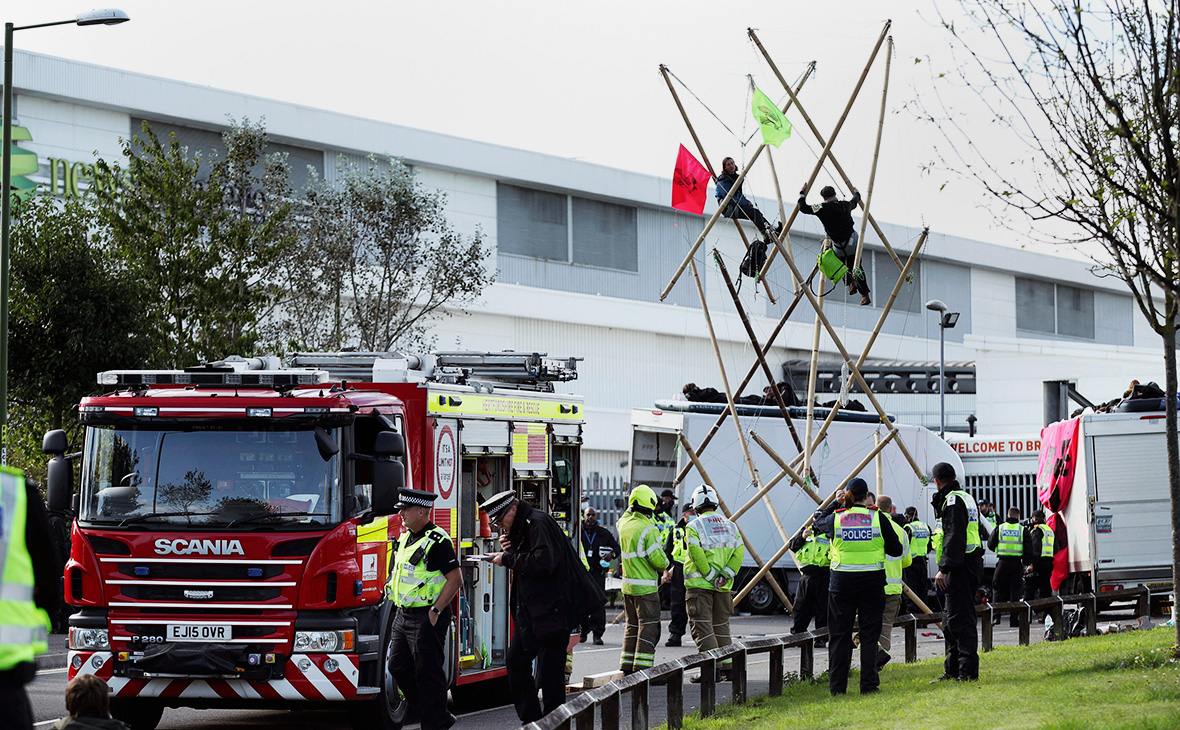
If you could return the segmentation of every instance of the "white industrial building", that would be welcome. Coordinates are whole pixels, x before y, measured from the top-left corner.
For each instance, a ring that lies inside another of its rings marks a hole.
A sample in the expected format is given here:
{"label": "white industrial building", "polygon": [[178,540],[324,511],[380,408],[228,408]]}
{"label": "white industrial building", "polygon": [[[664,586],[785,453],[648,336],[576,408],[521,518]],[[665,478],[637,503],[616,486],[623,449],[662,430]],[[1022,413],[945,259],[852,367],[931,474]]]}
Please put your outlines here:
{"label": "white industrial building", "polygon": [[[481,226],[495,250],[496,281],[472,310],[444,321],[435,329],[439,349],[517,349],[585,357],[571,389],[586,395],[586,472],[621,477],[629,445],[629,409],[674,396],[686,382],[722,388],[691,273],[687,272],[664,303],[660,294],[705,221],[670,209],[671,180],[140,74],[16,51],[14,121],[28,130],[31,139],[17,144],[39,156],[41,170],[28,178],[60,194],[71,188],[84,194],[89,162],[121,155],[120,140],[137,131],[143,118],[196,150],[217,147],[228,118],[263,120],[277,148],[289,153],[296,187],[311,164],[331,181],[339,156],[358,162],[371,153],[402,157],[416,170],[421,183],[447,192],[450,221],[463,233]],[[971,412],[981,433],[1033,433],[1043,425],[1042,380],[1068,380],[1095,402],[1117,397],[1132,378],[1162,382],[1160,343],[1118,280],[1096,277],[1084,262],[995,245],[934,230],[922,254],[914,281],[905,286],[870,355],[873,365],[924,391],[922,372],[936,371],[939,356],[937,319],[922,304],[937,297],[962,316],[947,333],[946,358],[968,385],[974,372],[975,392],[948,392],[948,426],[961,430]],[[718,248],[731,274],[736,277],[742,245],[731,222],[716,226],[697,260],[731,383],[738,383],[754,360],[753,351],[708,249]],[[845,305],[842,287],[828,298],[825,311],[854,356],[861,351],[898,272],[870,230],[864,267],[875,292],[873,306]],[[740,294],[760,338],[769,334],[792,294],[789,270],[777,262],[769,279],[777,304],[747,278]],[[815,320],[805,300],[788,323],[768,359],[778,375],[786,363],[807,360]],[[900,420],[938,426],[937,394],[889,394],[882,401]],[[811,270],[820,238],[817,220],[802,216],[791,233],[800,268]],[[921,231],[882,223],[887,238],[905,256]],[[839,355],[825,336],[822,361],[838,368]],[[758,374],[749,390],[759,394],[766,381]],[[776,204],[762,200],[760,207],[769,214]]]}

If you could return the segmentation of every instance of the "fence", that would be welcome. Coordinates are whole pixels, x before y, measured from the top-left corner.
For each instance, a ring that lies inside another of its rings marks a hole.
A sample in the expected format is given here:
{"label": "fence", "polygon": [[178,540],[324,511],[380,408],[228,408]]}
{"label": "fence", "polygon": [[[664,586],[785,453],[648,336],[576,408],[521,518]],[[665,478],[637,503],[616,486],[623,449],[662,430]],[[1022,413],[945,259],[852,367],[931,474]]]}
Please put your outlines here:
{"label": "fence", "polygon": [[615,499],[622,498],[625,502],[629,489],[629,483],[621,477],[603,477],[597,472],[592,472],[583,478],[582,495],[598,513],[599,522],[612,530],[625,509],[615,506]]}
{"label": "fence", "polygon": [[[709,717],[716,712],[717,668],[722,660],[731,659],[732,703],[744,704],[747,698],[747,662],[750,655],[769,654],[769,696],[781,696],[784,683],[784,651],[797,648],[800,653],[800,676],[813,678],[815,641],[828,638],[824,630],[755,640],[689,656],[637,672],[598,688],[592,689],[567,702],[540,720],[525,726],[526,730],[594,730],[596,707],[601,717],[601,730],[620,730],[620,710],[622,694],[629,694],[631,702],[631,730],[648,730],[650,690],[654,680],[666,680],[668,728],[678,730],[684,726],[684,670],[701,670],[700,693],[700,717]],[[1029,645],[1032,611],[1044,609],[1053,617],[1055,638],[1064,639],[1063,610],[1064,604],[1079,605],[1084,609],[1088,636],[1096,633],[1097,605],[1135,597],[1137,616],[1150,616],[1150,591],[1145,587],[1123,590],[979,606],[976,613],[982,617],[981,648],[984,652],[992,651],[992,618],[1013,612],[1019,616],[1019,645]],[[903,626],[906,664],[917,661],[918,628],[943,621],[943,614],[916,615],[908,614],[898,618],[892,626]]]}

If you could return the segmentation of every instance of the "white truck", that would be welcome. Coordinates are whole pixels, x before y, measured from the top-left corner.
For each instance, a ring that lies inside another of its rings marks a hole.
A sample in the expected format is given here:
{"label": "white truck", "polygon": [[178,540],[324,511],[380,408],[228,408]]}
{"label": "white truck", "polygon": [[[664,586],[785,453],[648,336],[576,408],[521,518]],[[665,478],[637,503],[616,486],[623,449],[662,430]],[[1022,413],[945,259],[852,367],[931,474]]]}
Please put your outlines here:
{"label": "white truck", "polygon": [[[723,404],[658,400],[655,408],[632,409],[632,443],[630,459],[630,484],[649,484],[657,493],[671,487],[677,494],[680,505],[703,480],[693,467],[679,486],[672,483],[689,458],[677,441],[681,433],[695,451],[724,408]],[[812,468],[819,482],[818,493],[825,497],[873,450],[877,438],[885,438],[887,430],[875,415],[842,410],[813,455]],[[874,492],[891,495],[899,512],[913,505],[921,518],[930,525],[934,517],[930,503],[935,486],[920,481],[897,446],[890,443],[859,474]],[[707,448],[700,455],[701,463],[729,509],[738,510],[758,492],[752,480],[732,420],[726,419]],[[738,406],[743,431],[753,430],[789,463],[799,452],[776,406]],[[952,448],[936,434],[920,426],[898,424],[899,436],[925,473],[937,462],[950,462],[962,474],[962,461]],[[761,500],[737,520],[738,527],[761,558],[768,561],[785,543],[765,504]],[[815,502],[785,477],[768,493],[787,533],[792,535],[816,508]],[[766,614],[781,609],[779,600],[763,580],[746,596],[743,609]],[[750,453],[763,483],[769,482],[781,468],[753,439],[748,439]],[[787,553],[773,565],[772,573],[787,592],[799,574]],[[748,550],[737,583],[740,588],[758,569]],[[792,407],[790,411],[800,438],[804,438],[806,410]],[[818,431],[828,410],[817,410],[814,430]]]}
{"label": "white truck", "polygon": [[[1172,590],[1172,542],[1164,411],[1087,414],[1077,417],[1077,450],[1069,499],[1059,510],[1066,529],[1069,573],[1059,591],[1063,594],[1122,589],[1144,585],[1161,598]],[[1050,440],[1050,429],[1071,424],[1067,421],[1045,428],[1045,446],[1041,449],[1040,480],[1042,487],[1050,479],[1062,454],[1061,445]]]}

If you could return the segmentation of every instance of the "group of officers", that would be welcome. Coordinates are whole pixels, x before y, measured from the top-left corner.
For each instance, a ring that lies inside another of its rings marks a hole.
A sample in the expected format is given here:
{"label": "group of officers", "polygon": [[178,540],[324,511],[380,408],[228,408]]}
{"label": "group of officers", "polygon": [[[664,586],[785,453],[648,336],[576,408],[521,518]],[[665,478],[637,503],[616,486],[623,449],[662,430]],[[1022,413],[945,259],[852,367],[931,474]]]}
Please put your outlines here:
{"label": "group of officers", "polygon": [[[675,495],[667,490],[659,497],[645,484],[633,488],[615,534],[599,524],[593,508],[585,511],[578,554],[554,518],[506,491],[480,505],[499,532],[503,551],[489,556],[493,564],[511,570],[511,612],[515,627],[507,654],[509,687],[521,722],[535,721],[564,702],[565,662],[570,631],[581,628],[582,638],[601,645],[605,624],[604,581],[614,558],[619,560],[626,627],[619,666],[625,675],[653,667],[661,631],[661,586],[669,587],[673,617],[667,646],[678,646],[688,627],[700,653],[731,644],[732,586],[745,554],[739,527],[718,511],[720,500],[714,488],[704,484],[696,488],[674,523]],[[1017,508],[1008,509],[1005,521],[995,525],[974,498],[961,488],[952,465],[941,462],[933,466],[935,528],[921,521],[912,505],[900,516],[888,495],[872,495],[865,480],[856,477],[788,543],[801,575],[795,598],[793,633],[805,632],[813,619],[817,629],[828,628],[829,690],[834,695],[846,694],[854,645],[860,649],[860,693],[879,690],[879,671],[891,658],[890,630],[903,605],[903,583],[918,599],[927,596],[927,556],[933,552],[938,569],[933,583],[943,602],[945,654],[944,673],[933,681],[977,681],[979,673],[976,607],[986,545],[998,555],[993,587],[996,602],[1015,600],[1022,591],[1026,599],[1048,595],[1055,539],[1040,510],[1024,523]],[[456,720],[447,710],[443,647],[452,602],[462,585],[462,576],[450,537],[428,519],[435,494],[404,488],[399,508],[405,528],[398,545],[387,593],[396,606],[389,669],[406,699],[418,710],[424,730],[447,730]],[[592,582],[592,599],[572,603],[567,596],[588,594],[578,587],[580,578]],[[728,680],[729,666],[719,664],[717,680]]]}

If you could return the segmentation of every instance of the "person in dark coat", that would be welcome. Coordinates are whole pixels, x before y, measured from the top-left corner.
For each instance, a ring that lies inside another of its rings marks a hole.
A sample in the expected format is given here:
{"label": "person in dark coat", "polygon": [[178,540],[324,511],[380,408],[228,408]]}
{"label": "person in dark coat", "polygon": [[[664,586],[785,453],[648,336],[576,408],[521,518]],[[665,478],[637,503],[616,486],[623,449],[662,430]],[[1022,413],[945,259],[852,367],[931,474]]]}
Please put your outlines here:
{"label": "person in dark coat", "polygon": [[[597,512],[593,507],[587,507],[584,513],[581,534],[581,543],[591,577],[595,580],[600,588],[605,592],[605,582],[611,560],[622,553],[617,540],[611,531],[599,523]],[[606,627],[606,618],[605,605],[587,615],[582,626],[581,640],[585,642],[589,634],[593,634],[593,643],[597,645],[603,644],[602,637]]]}
{"label": "person in dark coat", "polygon": [[983,546],[980,539],[978,508],[974,499],[962,489],[950,464],[939,462],[931,471],[938,490],[932,500],[932,506],[939,517],[943,535],[939,571],[935,578],[935,587],[944,592],[945,612],[944,630],[945,652],[944,673],[934,681],[977,681],[979,668],[976,597],[983,573]]}
{"label": "person in dark coat", "polygon": [[837,200],[835,189],[831,186],[825,186],[820,192],[824,202],[817,204],[808,204],[806,200],[807,185],[805,182],[799,193],[798,206],[800,213],[818,217],[835,252],[848,269],[845,281],[851,293],[861,293],[861,306],[871,305],[870,290],[862,269],[858,269],[855,261],[859,238],[851,214],[860,201],[859,191],[852,187],[853,196],[847,201]]}
{"label": "person in dark coat", "polygon": [[[997,563],[993,577],[993,597],[995,604],[1020,600],[1023,594],[1023,567],[1031,553],[1031,539],[1028,531],[1020,524],[1021,516],[1019,508],[1012,507],[1007,510],[1007,519],[993,530],[987,541],[988,548],[997,554]],[[1018,627],[1018,617],[1015,612],[1009,615],[1010,627]],[[999,624],[1000,616],[996,615],[993,620],[993,624]]]}
{"label": "person in dark coat", "polygon": [[[751,201],[744,196],[739,183],[731,201],[723,212],[724,217],[751,220],[767,240],[773,235],[781,232],[781,223],[776,224],[776,228],[773,232],[764,216]],[[737,181],[739,175],[736,163],[732,157],[725,157],[722,163],[722,173],[718,176],[715,191],[715,195],[719,203],[724,200]]]}
{"label": "person in dark coat", "polygon": [[[480,506],[500,532],[499,542],[505,551],[491,554],[492,564],[511,570],[510,607],[514,628],[506,659],[510,692],[519,718],[525,724],[538,720],[565,701],[564,667],[570,635],[596,602],[604,602],[602,595],[584,568],[570,541],[552,516],[533,507],[508,490],[492,496]],[[538,682],[544,699],[543,708],[537,697]],[[534,676],[533,661],[537,664]]]}
{"label": "person in dark coat", "polygon": [[664,550],[669,560],[669,567],[666,573],[666,584],[670,586],[670,603],[671,619],[669,625],[669,637],[664,646],[673,647],[682,646],[682,638],[688,628],[688,617],[686,603],[686,588],[684,580],[684,561],[687,550],[684,540],[686,525],[696,513],[687,505],[682,508],[682,516],[670,532],[665,542]]}

